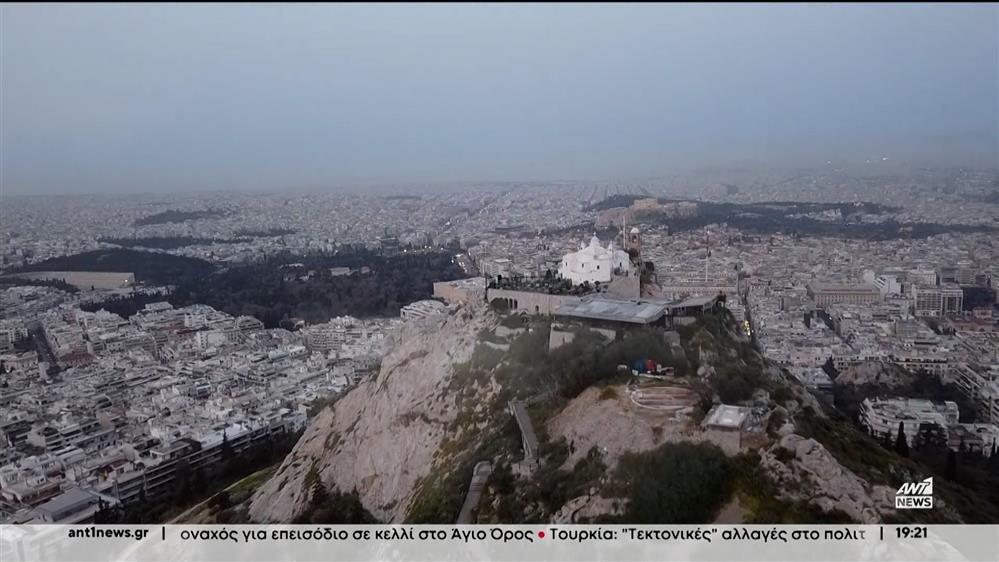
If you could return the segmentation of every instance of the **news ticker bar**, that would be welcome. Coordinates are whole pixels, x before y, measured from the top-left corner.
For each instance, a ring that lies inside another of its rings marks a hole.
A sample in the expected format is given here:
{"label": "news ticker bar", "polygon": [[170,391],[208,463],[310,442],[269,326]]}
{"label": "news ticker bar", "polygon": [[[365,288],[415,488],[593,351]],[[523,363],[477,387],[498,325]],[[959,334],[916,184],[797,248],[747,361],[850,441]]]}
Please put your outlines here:
{"label": "news ticker bar", "polygon": [[914,562],[999,561],[999,525],[693,525],[665,526],[611,525],[535,525],[395,525],[361,526],[289,525],[167,525],[163,526],[101,525],[0,525],[0,559],[4,562],[86,562],[135,561],[139,562],[300,561],[379,561],[388,560],[422,562],[459,561],[543,561],[550,562],[594,560],[637,561],[771,561],[775,562],[908,560]]}

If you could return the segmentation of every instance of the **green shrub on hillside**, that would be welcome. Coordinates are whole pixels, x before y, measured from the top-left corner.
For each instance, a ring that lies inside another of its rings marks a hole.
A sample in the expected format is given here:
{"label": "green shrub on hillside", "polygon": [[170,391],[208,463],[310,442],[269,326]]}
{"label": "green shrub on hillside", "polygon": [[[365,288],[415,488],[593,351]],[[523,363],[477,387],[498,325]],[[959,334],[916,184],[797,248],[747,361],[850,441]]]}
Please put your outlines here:
{"label": "green shrub on hillside", "polygon": [[730,498],[732,487],[732,470],[730,462],[721,450],[713,445],[682,442],[666,444],[656,449],[641,453],[629,453],[622,456],[615,477],[622,485],[629,499],[627,510],[619,521],[632,524],[702,524],[713,520],[718,510]]}

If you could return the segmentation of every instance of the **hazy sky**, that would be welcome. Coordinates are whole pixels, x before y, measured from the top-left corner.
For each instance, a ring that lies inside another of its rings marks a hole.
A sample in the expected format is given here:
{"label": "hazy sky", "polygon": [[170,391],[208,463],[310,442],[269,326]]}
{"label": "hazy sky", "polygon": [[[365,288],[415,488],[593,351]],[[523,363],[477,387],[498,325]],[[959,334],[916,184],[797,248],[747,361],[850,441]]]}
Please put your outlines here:
{"label": "hazy sky", "polygon": [[611,178],[668,174],[683,168],[748,161],[782,162],[882,154],[900,158],[970,157],[995,162],[999,135],[999,7],[994,5],[386,5],[7,5],[0,7],[2,114],[0,177],[4,193],[138,192],[235,188],[336,187],[364,182]]}

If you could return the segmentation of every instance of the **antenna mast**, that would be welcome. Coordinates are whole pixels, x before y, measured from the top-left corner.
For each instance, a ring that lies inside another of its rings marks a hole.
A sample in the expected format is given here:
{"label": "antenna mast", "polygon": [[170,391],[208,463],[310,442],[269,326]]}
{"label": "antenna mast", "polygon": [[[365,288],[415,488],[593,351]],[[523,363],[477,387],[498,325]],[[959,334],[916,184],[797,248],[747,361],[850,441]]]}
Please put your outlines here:
{"label": "antenna mast", "polygon": [[708,272],[710,253],[710,247],[709,234],[706,230],[705,235],[706,247],[704,279],[705,279],[705,284],[709,283],[708,282]]}

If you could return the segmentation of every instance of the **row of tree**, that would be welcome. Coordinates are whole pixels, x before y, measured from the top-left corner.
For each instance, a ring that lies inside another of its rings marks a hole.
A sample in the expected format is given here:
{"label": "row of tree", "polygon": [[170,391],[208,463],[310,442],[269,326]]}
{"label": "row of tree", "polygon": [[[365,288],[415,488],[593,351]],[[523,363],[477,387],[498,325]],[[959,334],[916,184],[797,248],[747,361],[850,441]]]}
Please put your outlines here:
{"label": "row of tree", "polygon": [[[971,450],[962,439],[956,451],[949,446],[944,429],[935,424],[925,424],[911,440],[906,436],[904,422],[900,422],[894,440],[885,435],[881,440],[882,446],[893,450],[902,457],[911,458],[936,469],[948,480],[957,483],[976,485],[987,483],[992,486],[999,483],[999,443],[985,444],[986,450]],[[944,458],[942,472],[940,458]],[[993,494],[998,501],[999,494]]]}

